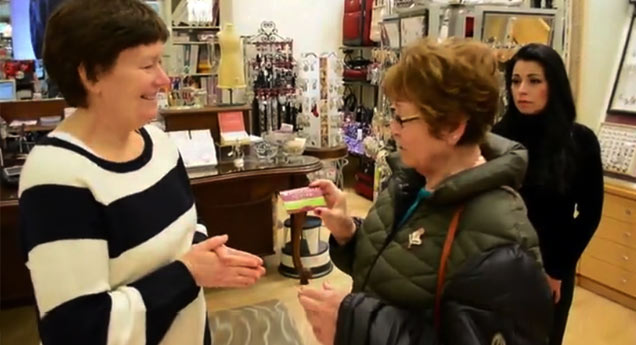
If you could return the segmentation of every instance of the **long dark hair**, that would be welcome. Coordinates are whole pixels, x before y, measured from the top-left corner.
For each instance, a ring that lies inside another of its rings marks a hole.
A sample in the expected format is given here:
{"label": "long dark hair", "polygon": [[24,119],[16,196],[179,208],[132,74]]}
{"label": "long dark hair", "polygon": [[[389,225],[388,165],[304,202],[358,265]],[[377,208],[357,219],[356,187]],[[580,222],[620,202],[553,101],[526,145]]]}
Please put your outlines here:
{"label": "long dark hair", "polygon": [[[496,132],[526,145],[529,149],[530,159],[526,184],[538,185],[551,187],[562,193],[566,192],[567,181],[573,176],[572,162],[575,151],[572,130],[576,116],[575,105],[565,66],[561,57],[555,50],[548,46],[540,44],[528,44],[520,49],[506,65],[505,74],[505,81],[507,101],[507,108],[501,121],[494,127]],[[521,60],[536,62],[542,66],[548,87],[548,101],[541,114],[535,115],[531,118],[520,113],[514,102],[511,89],[513,70],[516,63]],[[539,122],[539,126],[528,126],[528,120]]]}

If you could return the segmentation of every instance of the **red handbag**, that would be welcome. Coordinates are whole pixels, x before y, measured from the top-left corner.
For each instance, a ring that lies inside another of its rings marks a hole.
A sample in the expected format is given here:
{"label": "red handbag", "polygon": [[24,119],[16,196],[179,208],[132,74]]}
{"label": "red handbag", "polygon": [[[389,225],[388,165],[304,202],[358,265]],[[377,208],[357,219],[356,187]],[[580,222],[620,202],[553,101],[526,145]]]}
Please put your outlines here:
{"label": "red handbag", "polygon": [[344,61],[345,67],[343,71],[343,77],[345,80],[349,80],[366,81],[368,78],[368,69],[371,63],[371,61],[360,56],[352,59],[352,53],[345,51],[345,56]]}
{"label": "red handbag", "polygon": [[343,45],[356,46],[372,46],[376,44],[370,39],[373,4],[373,0],[345,0],[344,8],[343,27]]}
{"label": "red handbag", "polygon": [[363,173],[364,172],[357,172],[355,175],[355,179],[354,190],[357,194],[362,196],[369,200],[373,200],[373,188],[374,184],[373,177]]}
{"label": "red handbag", "polygon": [[367,68],[361,69],[357,69],[345,68],[343,72],[343,78],[346,80],[350,80],[363,81],[367,80],[367,76],[368,72]]}

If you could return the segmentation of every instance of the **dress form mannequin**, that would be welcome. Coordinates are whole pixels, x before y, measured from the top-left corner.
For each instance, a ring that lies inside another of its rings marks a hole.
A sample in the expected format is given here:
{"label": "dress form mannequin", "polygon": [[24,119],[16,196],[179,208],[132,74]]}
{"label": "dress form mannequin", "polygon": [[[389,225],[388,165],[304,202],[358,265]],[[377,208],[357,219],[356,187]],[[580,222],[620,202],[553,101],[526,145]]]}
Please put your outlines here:
{"label": "dress form mannequin", "polygon": [[235,32],[233,24],[229,23],[225,25],[225,27],[218,35],[219,43],[221,51],[221,55],[218,72],[219,77],[218,82],[218,87],[227,89],[238,88],[246,88],[244,70],[244,61],[242,52],[240,39],[237,33]]}

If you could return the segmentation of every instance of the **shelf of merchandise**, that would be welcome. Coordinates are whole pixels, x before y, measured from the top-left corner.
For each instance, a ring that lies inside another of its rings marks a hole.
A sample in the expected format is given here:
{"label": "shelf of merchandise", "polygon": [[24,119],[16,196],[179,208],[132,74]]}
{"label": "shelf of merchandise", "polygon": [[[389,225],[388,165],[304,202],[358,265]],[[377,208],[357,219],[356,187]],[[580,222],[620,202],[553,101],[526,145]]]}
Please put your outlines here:
{"label": "shelf of merchandise", "polygon": [[[218,51],[218,40],[215,35],[222,29],[219,25],[209,25],[214,23],[196,25],[190,24],[179,21],[173,21],[173,12],[181,0],[160,0],[160,11],[162,18],[172,33],[165,44],[167,48],[163,56],[164,61],[176,62],[175,54],[181,50],[175,48],[181,48],[185,46],[203,46],[208,45],[212,46],[212,51]],[[193,73],[183,74],[171,73],[169,77],[180,77],[189,76],[199,78],[214,77],[217,73]],[[215,37],[208,41],[197,41],[194,37],[203,32],[209,32],[213,33]],[[187,34],[190,40],[178,42],[177,34]],[[213,65],[218,62],[218,57],[214,56],[210,56],[210,61]],[[220,2],[225,2],[228,0],[216,0]],[[184,66],[177,66],[180,68]]]}
{"label": "shelf of merchandise", "polygon": [[197,107],[191,106],[177,107],[173,107],[162,109],[161,108],[159,112],[164,116],[168,116],[172,115],[177,116],[185,114],[200,113],[216,113],[221,112],[242,111],[251,110],[251,105],[234,105],[232,106],[213,106]]}
{"label": "shelf of merchandise", "polygon": [[22,129],[22,126],[18,127],[9,127],[7,131],[14,134],[18,134],[24,130],[24,132],[37,132],[44,131],[48,132],[53,130],[56,128],[57,124],[44,125],[40,124],[35,124],[37,125],[25,125]]}
{"label": "shelf of merchandise", "polygon": [[365,80],[351,80],[343,79],[343,83],[346,84],[358,85],[367,86],[377,87],[379,85],[373,84],[369,81]]}
{"label": "shelf of merchandise", "polygon": [[188,74],[172,74],[168,76],[171,77],[181,77],[188,76],[197,77],[201,77],[214,76],[218,74],[216,73],[190,73]]}
{"label": "shelf of merchandise", "polygon": [[172,29],[175,30],[200,30],[204,31],[209,30],[217,31],[221,29],[220,28],[219,26],[172,26]]}
{"label": "shelf of merchandise", "polygon": [[371,50],[377,48],[381,48],[378,46],[341,46],[340,49],[343,50]]}
{"label": "shelf of merchandise", "polygon": [[176,45],[204,45],[215,44],[218,42],[216,41],[211,41],[207,42],[174,42],[171,44]]}

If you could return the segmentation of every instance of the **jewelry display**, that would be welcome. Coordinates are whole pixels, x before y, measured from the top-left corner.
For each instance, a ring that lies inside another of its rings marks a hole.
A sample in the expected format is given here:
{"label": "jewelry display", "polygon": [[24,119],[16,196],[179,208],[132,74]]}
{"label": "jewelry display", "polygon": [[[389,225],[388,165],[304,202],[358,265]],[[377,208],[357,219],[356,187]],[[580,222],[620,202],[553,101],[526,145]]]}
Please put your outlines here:
{"label": "jewelry display", "polygon": [[232,146],[231,152],[228,153],[228,157],[230,157],[233,159],[233,163],[236,168],[240,170],[244,169],[244,153],[242,149],[242,145],[240,141],[237,140]]}
{"label": "jewelry display", "polygon": [[257,34],[246,38],[245,45],[247,60],[247,74],[253,97],[253,121],[252,126],[253,134],[258,135],[279,130],[284,123],[293,125],[296,130],[296,118],[300,109],[297,100],[297,67],[293,57],[293,40],[279,35],[275,23],[270,21],[262,22]]}
{"label": "jewelry display", "polygon": [[342,79],[343,67],[343,61],[334,53],[329,53],[319,56],[313,53],[306,53],[301,56],[299,64],[299,88],[301,96],[302,112],[298,117],[297,123],[299,130],[299,135],[306,138],[308,147],[317,148],[337,147],[344,143],[342,130],[343,114],[339,110],[344,105],[343,98],[344,87]]}
{"label": "jewelry display", "polygon": [[604,122],[601,125],[598,136],[601,150],[601,157],[604,170],[615,173],[636,177],[636,126],[624,125]]}
{"label": "jewelry display", "polygon": [[555,9],[521,8],[516,7],[508,8],[502,6],[502,8],[486,8],[476,7],[474,11],[474,38],[487,44],[497,51],[498,56],[501,62],[507,61],[521,46],[531,43],[539,43],[551,46],[558,52],[563,52],[563,9]]}

